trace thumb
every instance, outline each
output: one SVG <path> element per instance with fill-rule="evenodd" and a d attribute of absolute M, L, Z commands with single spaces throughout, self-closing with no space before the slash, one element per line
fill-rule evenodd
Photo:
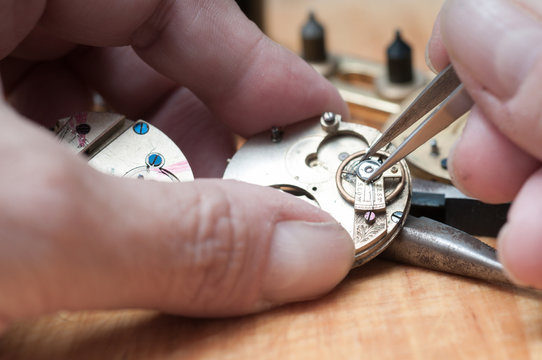
<path fill-rule="evenodd" d="M 204 180 L 191 183 L 172 184 L 115 178 L 100 174 L 82 164 L 70 174 L 86 174 L 76 191 L 71 191 L 67 201 L 58 201 L 59 192 L 47 215 L 47 223 L 35 227 L 49 230 L 49 236 L 35 235 L 42 241 L 29 252 L 19 251 L 17 263 L 32 262 L 22 273 L 9 269 L 11 277 L 3 283 L 5 291 L 30 297 L 33 301 L 3 301 L 3 315 L 8 321 L 64 309 L 71 310 L 121 308 L 150 308 L 171 313 L 193 316 L 222 316 L 249 313 L 287 302 L 310 299 L 329 291 L 347 274 L 353 261 L 353 243 L 347 232 L 328 214 L 292 196 L 273 189 L 224 180 Z M 68 204 L 69 210 L 59 210 L 59 204 Z M 78 194 L 85 194 L 84 199 L 77 198 Z"/>
<path fill-rule="evenodd" d="M 313 298 L 330 290 L 348 273 L 353 261 L 353 243 L 347 232 L 329 215 L 309 204 L 276 190 L 233 181 L 217 180 L 199 180 L 192 183 L 168 184 L 132 182 L 128 185 L 119 179 L 114 179 L 112 188 L 117 187 L 116 193 L 121 194 L 131 217 L 138 219 L 139 235 L 135 244 L 132 237 L 127 239 L 127 246 L 134 246 L 133 265 L 139 267 L 147 261 L 144 273 L 155 272 L 153 278 L 166 277 L 156 289 L 157 282 L 152 279 L 141 293 L 142 298 L 152 293 L 149 303 L 140 305 L 154 307 L 165 311 L 197 316 L 234 315 L 261 310 L 274 305 Z M 146 192 L 163 201 L 150 204 Z"/>

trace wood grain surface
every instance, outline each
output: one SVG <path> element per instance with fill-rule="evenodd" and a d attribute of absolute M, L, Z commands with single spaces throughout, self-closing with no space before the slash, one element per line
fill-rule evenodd
<path fill-rule="evenodd" d="M 108 312 L 60 313 L 15 325 L 0 340 L 0 359 L 60 360 L 65 359 L 477 359 L 542 359 L 542 301 L 510 290 L 472 280 L 377 259 L 363 267 L 353 271 L 334 291 L 320 299 L 286 306 L 260 314 L 230 319 L 190 319 L 137 310 Z M 312 8 L 329 29 L 328 43 L 333 52 L 353 54 L 379 60 L 383 60 L 383 45 L 389 42 L 395 28 L 399 26 L 416 50 L 415 61 L 421 67 L 423 63 L 423 51 L 435 17 L 442 1 L 423 0 L 339 0 L 335 1 L 267 0 L 266 5 L 266 28 L 271 37 L 296 51 L 299 47 L 298 31 L 305 18 L 307 9 Z"/>

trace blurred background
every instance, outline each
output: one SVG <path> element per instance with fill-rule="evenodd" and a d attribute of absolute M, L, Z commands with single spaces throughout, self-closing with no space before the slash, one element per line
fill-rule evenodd
<path fill-rule="evenodd" d="M 309 12 L 313 11 L 318 21 L 325 27 L 327 49 L 332 53 L 353 55 L 381 62 L 385 62 L 385 49 L 392 42 L 396 28 L 401 30 L 404 40 L 411 45 L 413 52 L 413 65 L 419 68 L 426 69 L 424 57 L 425 45 L 430 35 L 434 21 L 444 0 L 255 0 L 238 0 L 241 7 L 272 39 L 298 53 L 301 51 L 300 31 L 308 16 Z"/>

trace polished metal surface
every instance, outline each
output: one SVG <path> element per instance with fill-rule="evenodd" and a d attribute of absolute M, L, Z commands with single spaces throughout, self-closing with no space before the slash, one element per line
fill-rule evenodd
<path fill-rule="evenodd" d="M 389 170 L 382 178 L 378 188 L 359 180 L 357 173 L 362 155 L 361 149 L 365 149 L 380 134 L 377 130 L 366 126 L 344 122 L 335 123 L 324 119 L 338 119 L 327 114 L 323 119 L 314 118 L 282 129 L 283 134 L 281 142 L 272 142 L 268 132 L 257 135 L 247 141 L 230 161 L 224 175 L 225 179 L 235 179 L 261 185 L 274 187 L 303 198 L 329 212 L 352 236 L 356 250 L 355 266 L 362 265 L 382 252 L 392 241 L 403 225 L 405 217 L 393 217 L 394 213 L 408 213 L 410 201 L 410 174 L 404 162 L 400 163 L 397 168 Z M 381 152 L 370 159 L 380 164 L 387 157 L 387 153 Z M 365 220 L 365 214 L 368 210 L 375 213 L 374 221 Z M 355 210 L 357 197 L 359 210 Z"/>
<path fill-rule="evenodd" d="M 430 269 L 484 280 L 489 282 L 510 284 L 503 271 L 503 266 L 497 259 L 496 250 L 470 235 L 466 233 L 428 218 L 418 218 L 409 216 L 403 229 L 391 246 L 387 249 L 383 256 L 398 261 Z"/>
<path fill-rule="evenodd" d="M 447 272 L 511 286 L 496 255 L 496 250 L 470 235 L 455 228 L 427 218 L 418 218 L 408 215 L 411 202 L 412 182 L 408 168 L 403 160 L 387 170 L 373 182 L 362 181 L 366 176 L 379 170 L 388 157 L 388 153 L 381 151 L 363 161 L 368 145 L 378 138 L 379 132 L 372 128 L 356 124 L 340 122 L 337 128 L 329 131 L 331 125 L 335 126 L 335 117 L 328 114 L 322 117 L 308 120 L 282 129 L 283 136 L 280 142 L 272 142 L 268 131 L 249 139 L 230 161 L 223 178 L 240 180 L 256 184 L 273 187 L 292 194 L 330 213 L 352 236 L 356 252 L 354 267 L 361 265 L 383 252 L 383 256 L 398 261 L 439 271 Z M 467 197 L 449 185 L 415 180 L 417 192 L 440 196 L 444 205 L 446 200 L 476 201 Z"/>
<path fill-rule="evenodd" d="M 81 113 L 58 121 L 55 130 L 60 141 L 77 153 L 86 154 L 90 165 L 100 171 L 111 175 L 161 181 L 190 181 L 194 179 L 191 169 L 185 156 L 172 140 L 154 126 L 141 120 L 135 122 L 127 119 L 123 115 L 108 113 Z"/>

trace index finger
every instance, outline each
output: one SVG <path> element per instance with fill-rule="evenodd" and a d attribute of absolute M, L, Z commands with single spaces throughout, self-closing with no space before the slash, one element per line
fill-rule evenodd
<path fill-rule="evenodd" d="M 233 0 L 213 1 L 142 1 L 126 2 L 96 1 L 90 6 L 84 0 L 59 0 L 48 3 L 40 23 L 49 33 L 68 41 L 96 46 L 114 46 L 130 44 L 144 60 L 164 75 L 189 88 L 223 121 L 236 131 L 244 135 L 249 135 L 275 125 L 279 126 L 316 115 L 325 111 L 332 111 L 346 115 L 348 110 L 335 88 L 292 52 L 274 43 L 243 15 Z"/>

